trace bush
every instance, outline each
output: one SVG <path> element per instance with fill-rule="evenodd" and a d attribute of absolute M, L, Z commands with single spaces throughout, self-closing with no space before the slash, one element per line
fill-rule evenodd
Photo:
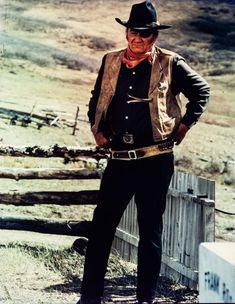
<path fill-rule="evenodd" d="M 69 69 L 78 70 L 86 69 L 92 72 L 96 71 L 98 68 L 98 61 L 92 58 L 89 58 L 85 56 L 81 55 L 77 56 L 77 55 L 70 54 L 62 52 L 57 52 L 52 55 L 52 57 L 56 60 L 54 61 L 58 64 L 66 65 Z"/>
<path fill-rule="evenodd" d="M 225 171 L 226 173 L 224 179 L 224 183 L 227 185 L 235 185 L 235 162 L 233 161 L 227 161 L 225 164 Z"/>
<path fill-rule="evenodd" d="M 233 75 L 234 73 L 235 75 L 235 68 L 231 67 L 227 68 L 228 67 L 223 67 L 221 68 L 216 68 L 208 71 L 208 76 L 219 76 L 229 74 Z"/>
<path fill-rule="evenodd" d="M 188 158 L 185 156 L 181 157 L 182 158 L 178 157 L 180 158 L 175 157 L 175 163 L 176 167 L 180 167 L 186 169 L 193 167 L 192 166 L 192 160 Z"/>
<path fill-rule="evenodd" d="M 67 26 L 60 22 L 56 21 L 48 21 L 41 19 L 34 18 L 22 16 L 22 15 L 12 13 L 10 14 L 6 14 L 6 20 L 11 20 L 13 23 L 13 28 L 24 31 L 29 32 L 45 32 L 50 28 L 54 29 L 59 28 L 67 28 L 65 27 Z"/>
<path fill-rule="evenodd" d="M 1 33 L 0 38 L 4 46 L 5 50 L 2 57 L 21 59 L 27 60 L 32 62 L 40 66 L 46 66 L 58 64 L 64 65 L 69 68 L 78 70 L 82 69 L 86 69 L 92 72 L 98 70 L 98 60 L 93 59 L 82 55 L 77 55 L 62 51 L 56 48 L 44 45 L 43 44 L 16 37 L 11 36 Z"/>
<path fill-rule="evenodd" d="M 212 175 L 215 174 L 221 173 L 224 167 L 223 163 L 217 162 L 219 161 L 212 160 L 211 161 L 205 168 L 205 172 L 212 174 Z"/>
<path fill-rule="evenodd" d="M 224 183 L 227 185 L 232 186 L 230 185 L 235 185 L 235 176 L 232 176 L 226 175 L 224 179 Z"/>
<path fill-rule="evenodd" d="M 232 47 L 235 46 L 235 22 L 233 21 L 225 21 L 221 19 L 218 18 L 218 16 L 214 17 L 210 16 L 206 15 L 208 16 L 199 16 L 196 20 L 191 22 L 190 25 L 191 25 L 201 32 L 212 35 L 212 41 L 213 47 L 218 47 L 222 49 L 227 49 Z"/>
<path fill-rule="evenodd" d="M 89 47 L 94 48 L 92 49 L 103 50 L 107 50 L 111 49 L 115 47 L 115 43 L 112 41 L 102 37 L 92 37 L 90 40 Z"/>

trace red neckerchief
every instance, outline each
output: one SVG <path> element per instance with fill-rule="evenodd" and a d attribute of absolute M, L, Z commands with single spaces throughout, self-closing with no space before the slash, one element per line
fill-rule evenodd
<path fill-rule="evenodd" d="M 130 69 L 135 67 L 137 65 L 142 61 L 148 58 L 149 61 L 152 65 L 153 60 L 155 56 L 156 51 L 154 46 L 148 51 L 146 53 L 139 55 L 135 53 L 133 53 L 129 47 L 129 45 L 126 50 L 124 52 L 122 57 L 122 61 L 126 66 L 126 67 Z"/>

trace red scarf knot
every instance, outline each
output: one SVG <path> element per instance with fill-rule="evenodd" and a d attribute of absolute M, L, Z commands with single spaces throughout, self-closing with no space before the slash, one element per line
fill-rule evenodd
<path fill-rule="evenodd" d="M 126 67 L 130 69 L 133 68 L 139 64 L 139 63 L 147 58 L 150 63 L 151 64 L 152 64 L 154 60 L 156 55 L 156 51 L 154 46 L 152 46 L 152 48 L 150 50 L 143 54 L 137 54 L 131 51 L 131 50 L 128 45 L 127 50 L 124 50 L 122 57 L 122 61 L 126 66 Z"/>

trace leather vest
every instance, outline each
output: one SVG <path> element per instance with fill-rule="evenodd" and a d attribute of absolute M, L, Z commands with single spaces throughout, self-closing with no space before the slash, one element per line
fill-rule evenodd
<path fill-rule="evenodd" d="M 157 141 L 167 139 L 178 125 L 182 118 L 181 111 L 181 102 L 179 96 L 174 96 L 171 91 L 171 87 L 172 65 L 174 53 L 164 49 L 156 48 L 157 54 L 152 64 L 152 65 L 148 96 L 152 100 L 149 103 L 151 121 L 153 136 L 153 141 Z M 95 122 L 91 129 L 94 134 L 98 133 L 98 128 L 102 117 L 105 117 L 110 103 L 115 93 L 118 77 L 122 62 L 121 58 L 122 56 L 123 50 L 118 51 L 107 53 L 101 87 L 101 90 L 96 109 Z"/>

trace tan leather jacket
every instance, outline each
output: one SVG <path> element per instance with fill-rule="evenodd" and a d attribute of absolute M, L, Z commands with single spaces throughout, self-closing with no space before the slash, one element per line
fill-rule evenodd
<path fill-rule="evenodd" d="M 181 120 L 181 102 L 179 96 L 175 97 L 172 93 L 170 87 L 172 72 L 172 62 L 174 53 L 164 49 L 156 48 L 157 52 L 152 67 L 148 97 L 152 100 L 149 104 L 153 136 L 153 140 L 156 141 L 162 140 L 167 138 L 171 135 L 173 131 L 178 125 Z M 100 93 L 96 109 L 95 122 L 92 128 L 92 132 L 96 135 L 102 117 L 105 117 L 110 103 L 115 92 L 116 86 L 121 65 L 121 58 L 123 50 L 108 53 L 106 58 Z"/>

